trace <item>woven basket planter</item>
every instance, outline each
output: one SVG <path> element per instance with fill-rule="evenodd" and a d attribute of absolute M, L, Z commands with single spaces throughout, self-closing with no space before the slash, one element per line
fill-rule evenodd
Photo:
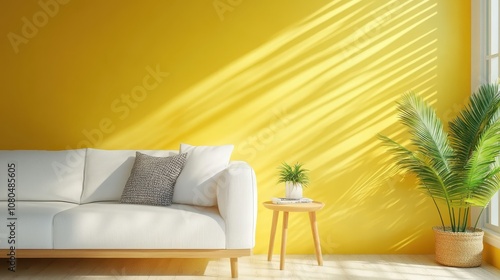
<path fill-rule="evenodd" d="M 445 232 L 442 227 L 434 227 L 433 229 L 435 233 L 435 259 L 438 263 L 446 266 L 459 267 L 476 267 L 480 266 L 482 262 L 483 240 L 484 231 L 478 229 L 468 228 L 466 232 L 451 232 L 450 228 L 447 227 Z"/>

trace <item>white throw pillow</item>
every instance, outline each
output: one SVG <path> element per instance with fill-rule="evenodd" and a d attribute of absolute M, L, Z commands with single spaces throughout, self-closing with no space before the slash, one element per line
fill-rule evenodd
<path fill-rule="evenodd" d="M 174 188 L 173 203 L 178 203 L 201 206 L 213 206 L 217 204 L 216 196 L 217 180 L 222 179 L 217 175 L 227 167 L 234 147 L 233 145 L 213 146 L 193 146 L 185 144 L 181 144 L 180 149 L 180 153 L 187 153 L 187 160 L 177 180 Z"/>

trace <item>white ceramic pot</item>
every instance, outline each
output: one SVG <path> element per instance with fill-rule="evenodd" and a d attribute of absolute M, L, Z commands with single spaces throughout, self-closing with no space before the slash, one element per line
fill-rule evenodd
<path fill-rule="evenodd" d="M 292 182 L 287 182 L 285 183 L 286 191 L 286 198 L 299 199 L 303 197 L 303 190 L 302 185 L 298 183 L 296 184 L 295 184 Z"/>

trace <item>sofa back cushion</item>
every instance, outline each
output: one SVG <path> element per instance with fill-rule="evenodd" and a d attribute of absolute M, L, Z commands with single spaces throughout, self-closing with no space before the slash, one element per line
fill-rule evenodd
<path fill-rule="evenodd" d="M 6 178 L 0 181 L 0 200 L 7 201 L 9 193 L 7 178 L 11 179 L 11 184 L 15 183 L 16 200 L 37 201 L 62 201 L 66 202 L 79 203 L 82 192 L 83 183 L 84 165 L 86 149 L 79 149 L 77 150 L 53 151 L 30 150 L 0 151 L 0 178 Z"/>
<path fill-rule="evenodd" d="M 87 151 L 84 186 L 81 201 L 83 203 L 88 203 L 102 201 L 120 201 L 121 196 L 134 164 L 136 154 L 136 150 L 111 150 L 89 149 Z M 159 157 L 164 157 L 178 154 L 178 151 L 166 150 L 137 150 L 140 152 L 147 155 Z"/>

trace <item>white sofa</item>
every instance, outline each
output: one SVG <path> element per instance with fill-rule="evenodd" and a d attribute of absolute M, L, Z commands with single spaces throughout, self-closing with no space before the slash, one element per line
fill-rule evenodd
<path fill-rule="evenodd" d="M 0 254 L 4 259 L 11 254 L 11 246 L 15 246 L 16 258 L 205 258 L 230 258 L 232 276 L 237 277 L 237 257 L 250 255 L 255 241 L 256 207 L 256 181 L 253 169 L 245 162 L 230 162 L 225 169 L 207 180 L 211 188 L 193 192 L 192 203 L 176 203 L 174 188 L 174 203 L 170 206 L 155 206 L 120 203 L 120 198 L 134 163 L 136 150 L 115 150 L 79 149 L 60 151 L 38 151 L 32 150 L 0 151 L 0 220 L 2 224 L 16 223 L 13 232 L 6 226 L 0 226 Z M 140 152 L 149 155 L 161 157 L 177 154 L 179 151 L 149 150 Z M 9 197 L 14 197 L 8 186 L 8 178 L 15 179 L 15 205 L 9 213 Z M 215 206 L 199 206 L 211 201 L 215 201 Z M 15 166 L 9 170 L 9 164 Z"/>

